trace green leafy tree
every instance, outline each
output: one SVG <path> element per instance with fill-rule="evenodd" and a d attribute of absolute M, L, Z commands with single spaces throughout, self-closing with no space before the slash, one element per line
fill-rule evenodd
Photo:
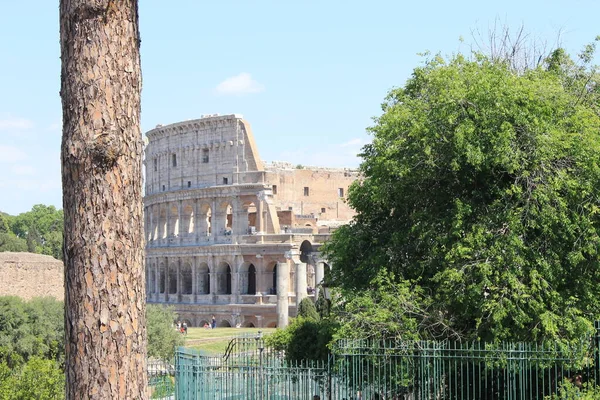
<path fill-rule="evenodd" d="M 62 259 L 62 249 L 64 218 L 62 210 L 58 210 L 53 206 L 47 206 L 39 204 L 33 206 L 31 211 L 26 212 L 14 217 L 11 226 L 11 230 L 16 236 L 26 241 L 27 251 L 35 253 L 50 255 L 58 259 Z"/>
<path fill-rule="evenodd" d="M 56 361 L 60 363 L 64 362 L 64 342 L 63 303 L 52 298 L 36 298 L 26 302 L 17 297 L 7 296 L 0 298 L 0 363 L 5 363 L 12 369 L 25 363 L 34 356 Z"/>
<path fill-rule="evenodd" d="M 146 309 L 147 317 L 147 336 L 148 334 L 147 350 L 148 356 L 164 360 L 172 360 L 177 346 L 183 345 L 183 337 L 173 326 L 173 321 L 177 319 L 172 307 L 167 307 L 154 304 L 148 304 Z"/>
<path fill-rule="evenodd" d="M 0 252 L 27 252 L 27 242 L 23 239 L 18 237 L 11 232 L 3 233 L 3 231 L 0 235 Z"/>
<path fill-rule="evenodd" d="M 318 312 L 312 299 L 308 298 L 301 299 L 298 309 L 298 316 L 299 316 L 316 321 L 319 321 L 320 317 Z"/>
<path fill-rule="evenodd" d="M 34 357 L 22 366 L 11 370 L 6 364 L 0 364 L 0 400 L 14 400 L 47 399 L 59 400 L 65 398 L 65 378 L 63 370 L 56 361 Z"/>
<path fill-rule="evenodd" d="M 332 272 L 333 283 L 348 291 L 362 292 L 373 289 L 379 273 L 385 267 L 400 291 L 411 286 L 418 297 L 410 306 L 425 312 L 421 315 L 414 314 L 416 332 L 421 336 L 442 336 L 448 332 L 465 338 L 530 340 L 561 339 L 568 341 L 592 330 L 592 320 L 600 317 L 600 302 L 595 292 L 600 280 L 599 254 L 600 244 L 600 169 L 596 166 L 600 155 L 600 118 L 595 101 L 588 101 L 598 90 L 595 69 L 585 65 L 571 74 L 568 59 L 556 53 L 543 67 L 517 72 L 509 64 L 475 53 L 470 59 L 460 54 L 445 60 L 438 56 L 416 69 L 404 86 L 390 91 L 382 107 L 384 112 L 370 129 L 374 141 L 363 148 L 362 178 L 349 189 L 348 202 L 358 212 L 352 223 L 337 230 L 325 250 L 335 267 Z"/>

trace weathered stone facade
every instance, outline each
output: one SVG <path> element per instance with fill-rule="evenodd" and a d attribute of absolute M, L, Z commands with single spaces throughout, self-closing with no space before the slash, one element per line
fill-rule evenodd
<path fill-rule="evenodd" d="M 147 291 L 148 302 L 173 304 L 180 317 L 192 326 L 202 326 L 215 316 L 219 326 L 244 326 L 267 327 L 288 325 L 288 315 L 295 315 L 297 302 L 309 295 L 307 288 L 313 288 L 323 279 L 326 262 L 319 257 L 319 247 L 329 236 L 331 230 L 352 218 L 353 212 L 344 201 L 348 186 L 358 177 L 355 171 L 347 169 L 295 167 L 287 163 L 266 164 L 260 159 L 249 124 L 238 115 L 214 116 L 157 127 L 147 133 L 148 142 L 145 153 L 146 176 L 144 205 L 145 211 Z"/>
<path fill-rule="evenodd" d="M 63 262 L 47 255 L 19 252 L 0 252 L 0 282 L 5 283 L 0 286 L 0 295 L 5 296 L 17 296 L 27 300 L 35 297 L 50 296 L 62 301 L 64 300 L 64 266 Z"/>

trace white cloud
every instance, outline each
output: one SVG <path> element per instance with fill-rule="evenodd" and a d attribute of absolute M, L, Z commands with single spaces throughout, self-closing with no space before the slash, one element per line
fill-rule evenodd
<path fill-rule="evenodd" d="M 216 92 L 223 95 L 240 95 L 254 93 L 258 93 L 265 90 L 265 86 L 252 79 L 251 74 L 243 72 L 238 75 L 226 79 L 217 85 Z"/>
<path fill-rule="evenodd" d="M 14 163 L 20 161 L 25 160 L 27 157 L 26 153 L 22 151 L 18 148 L 14 146 L 0 145 L 0 163 Z"/>
<path fill-rule="evenodd" d="M 0 130 L 24 130 L 32 128 L 34 125 L 32 121 L 22 118 L 9 117 L 4 119 L 0 119 Z"/>

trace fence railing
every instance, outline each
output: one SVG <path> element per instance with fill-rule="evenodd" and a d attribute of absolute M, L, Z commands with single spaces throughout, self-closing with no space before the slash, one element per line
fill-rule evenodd
<path fill-rule="evenodd" d="M 293 363 L 286 360 L 285 355 L 266 346 L 262 338 L 248 336 L 233 339 L 223 357 L 207 356 L 191 349 L 179 348 L 176 354 L 175 377 L 176 399 L 245 399 L 249 400 L 284 399 L 312 399 L 316 395 L 325 400 L 375 399 L 434 400 L 454 399 L 467 400 L 507 400 L 556 399 L 562 384 L 572 385 L 578 390 L 586 384 L 595 385 L 598 381 L 598 352 L 599 336 L 585 340 L 577 345 L 568 347 L 551 344 L 513 343 L 490 344 L 481 342 L 461 343 L 446 341 L 388 341 L 344 340 L 337 342 L 328 361 Z"/>

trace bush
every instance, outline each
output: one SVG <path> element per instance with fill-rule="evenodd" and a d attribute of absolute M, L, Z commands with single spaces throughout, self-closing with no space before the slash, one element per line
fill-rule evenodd
<path fill-rule="evenodd" d="M 304 298 L 300 303 L 298 309 L 298 315 L 307 319 L 318 321 L 320 318 L 314 303 L 310 298 Z"/>

